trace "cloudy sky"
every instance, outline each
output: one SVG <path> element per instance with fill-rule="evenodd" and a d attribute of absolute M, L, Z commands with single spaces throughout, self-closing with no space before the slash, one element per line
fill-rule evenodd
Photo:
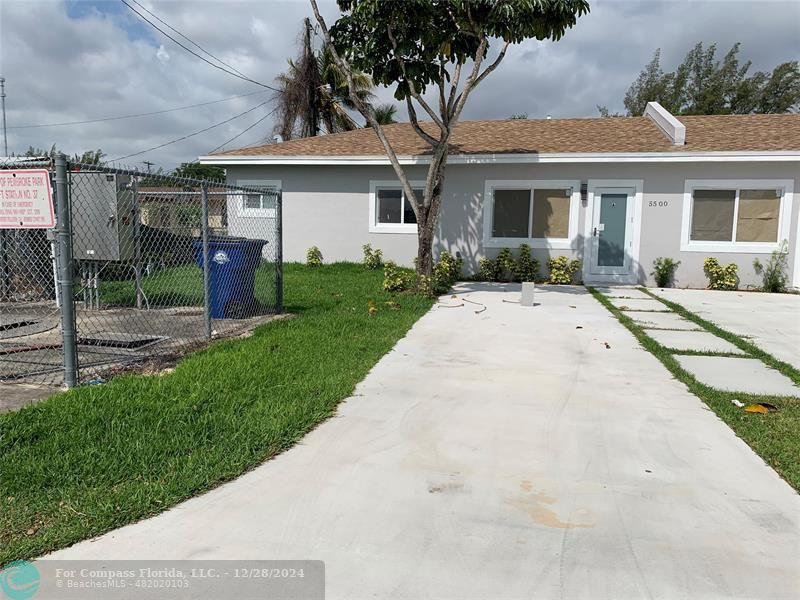
<path fill-rule="evenodd" d="M 228 75 L 194 57 L 145 23 L 118 0 L 0 0 L 0 74 L 6 78 L 9 152 L 22 152 L 30 146 L 48 148 L 53 144 L 70 153 L 99 148 L 111 159 L 132 154 L 188 135 L 252 109 L 248 114 L 185 140 L 121 161 L 124 165 L 141 167 L 145 159 L 167 169 L 210 151 L 265 116 L 272 109 L 271 92 Z M 724 52 L 736 41 L 742 42 L 741 57 L 752 60 L 754 70 L 769 70 L 782 61 L 800 58 L 800 0 L 777 1 L 595 0 L 589 13 L 558 43 L 529 42 L 512 48 L 502 67 L 473 94 L 463 117 L 469 119 L 505 118 L 514 113 L 527 113 L 531 118 L 596 116 L 597 103 L 621 111 L 625 91 L 657 47 L 662 48 L 663 65 L 671 70 L 695 42 L 716 43 Z M 144 7 L 250 78 L 270 84 L 294 54 L 301 21 L 311 12 L 305 0 L 138 0 Z M 142 117 L 78 125 L 26 127 L 150 112 L 215 101 L 239 95 L 247 96 L 195 108 Z M 272 136 L 272 121 L 268 117 L 229 146 L 253 145 Z M 330 18 L 336 14 L 333 1 L 321 2 Z"/>

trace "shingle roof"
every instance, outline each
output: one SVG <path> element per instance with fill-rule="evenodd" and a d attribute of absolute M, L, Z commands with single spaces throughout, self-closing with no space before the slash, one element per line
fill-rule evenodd
<path fill-rule="evenodd" d="M 639 117 L 527 120 L 465 121 L 456 125 L 453 137 L 451 154 L 579 153 L 662 152 L 709 151 L 718 152 L 757 151 L 800 151 L 800 115 L 783 114 L 779 115 L 723 115 L 678 117 L 686 127 L 686 145 L 675 147 L 648 117 Z M 349 132 L 294 140 L 221 152 L 214 156 L 383 156 L 384 150 L 372 129 L 360 129 Z M 386 134 L 399 156 L 415 156 L 427 154 L 430 150 L 407 122 L 385 126 Z M 434 132 L 434 124 L 426 123 L 424 129 Z"/>

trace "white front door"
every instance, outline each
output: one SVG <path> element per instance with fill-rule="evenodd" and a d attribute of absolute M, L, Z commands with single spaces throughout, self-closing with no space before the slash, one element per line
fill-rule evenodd
<path fill-rule="evenodd" d="M 634 188 L 599 187 L 594 190 L 591 211 L 591 227 L 589 267 L 589 273 L 593 275 L 632 275 L 632 269 L 635 262 L 633 258 L 633 237 L 636 192 Z"/>

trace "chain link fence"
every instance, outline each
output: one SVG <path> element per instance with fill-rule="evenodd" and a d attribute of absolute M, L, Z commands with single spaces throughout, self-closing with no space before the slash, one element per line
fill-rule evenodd
<path fill-rule="evenodd" d="M 239 335 L 282 312 L 281 198 L 279 189 L 233 186 L 222 183 L 68 162 L 62 156 L 52 162 L 18 160 L 0 165 L 0 237 L 0 383 L 19 382 L 71 386 L 107 378 L 123 370 L 158 370 L 189 350 L 201 347 L 214 338 Z M 53 191 L 54 229 L 17 221 L 29 205 L 21 188 L 12 188 L 26 173 L 44 173 Z"/>

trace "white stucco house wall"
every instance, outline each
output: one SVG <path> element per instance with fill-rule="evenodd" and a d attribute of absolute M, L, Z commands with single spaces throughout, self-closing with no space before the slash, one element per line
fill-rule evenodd
<path fill-rule="evenodd" d="M 435 249 L 459 253 L 465 260 L 465 272 L 474 272 L 482 256 L 492 257 L 502 248 L 529 244 L 544 267 L 549 256 L 567 255 L 581 260 L 584 282 L 652 283 L 652 263 L 658 256 L 680 260 L 675 285 L 701 288 L 707 285 L 702 266 L 706 256 L 738 264 L 742 288 L 761 283 L 753 270 L 753 258 L 766 259 L 779 248 L 787 251 L 791 284 L 800 288 L 800 205 L 793 198 L 800 179 L 800 115 L 739 115 L 675 117 L 653 102 L 642 117 L 534 120 L 467 121 L 457 124 L 449 158 Z M 201 163 L 225 166 L 229 184 L 270 185 L 283 191 L 284 258 L 289 261 L 304 261 L 307 248 L 318 245 L 327 261 L 361 261 L 364 243 L 383 250 L 385 258 L 410 266 L 416 254 L 416 224 L 381 145 L 371 128 L 246 148 L 200 157 Z M 411 179 L 421 186 L 425 178 L 428 148 L 407 124 L 394 124 L 385 129 Z M 256 237 L 258 223 L 275 217 L 268 199 L 232 197 L 228 202 L 229 233 Z"/>

